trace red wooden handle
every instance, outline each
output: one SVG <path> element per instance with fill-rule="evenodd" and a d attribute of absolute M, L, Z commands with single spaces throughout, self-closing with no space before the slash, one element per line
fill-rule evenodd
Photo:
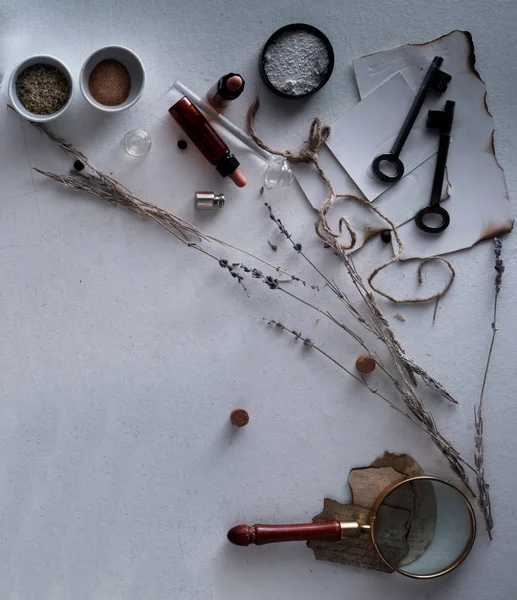
<path fill-rule="evenodd" d="M 269 525 L 257 524 L 253 526 L 243 525 L 236 526 L 229 530 L 227 536 L 229 541 L 234 544 L 241 546 L 247 546 L 250 544 L 260 545 L 280 542 L 318 540 L 319 541 L 339 541 L 341 538 L 341 523 L 337 520 L 324 521 L 324 522 L 304 524 L 274 525 Z"/>

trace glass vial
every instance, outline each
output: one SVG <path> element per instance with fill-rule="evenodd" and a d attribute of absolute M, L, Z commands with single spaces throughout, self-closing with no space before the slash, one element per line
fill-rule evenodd
<path fill-rule="evenodd" d="M 150 150 L 151 144 L 151 138 L 145 131 L 138 129 L 127 132 L 122 141 L 122 144 L 125 150 L 130 156 L 137 157 L 145 155 Z"/>
<path fill-rule="evenodd" d="M 226 144 L 195 105 L 185 96 L 184 96 L 170 108 L 169 112 L 196 146 L 210 163 L 215 166 L 217 171 L 224 177 L 228 176 L 238 187 L 244 187 L 247 183 L 246 179 L 239 169 L 239 163 Z"/>
<path fill-rule="evenodd" d="M 215 108 L 223 108 L 240 96 L 244 89 L 245 83 L 244 79 L 238 74 L 234 73 L 228 73 L 219 79 L 217 83 L 208 91 L 207 96 L 208 102 Z"/>

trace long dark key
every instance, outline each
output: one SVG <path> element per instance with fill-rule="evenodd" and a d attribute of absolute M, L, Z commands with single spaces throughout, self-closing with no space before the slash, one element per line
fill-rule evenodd
<path fill-rule="evenodd" d="M 450 222 L 450 217 L 448 213 L 440 204 L 441 196 L 446 169 L 448 153 L 450 142 L 452 125 L 454 116 L 455 102 L 447 100 L 444 111 L 429 111 L 427 123 L 427 128 L 434 128 L 440 130 L 440 136 L 439 147 L 430 201 L 429 205 L 420 210 L 415 216 L 415 222 L 418 228 L 427 233 L 439 233 L 445 230 L 448 226 Z M 435 226 L 423 221 L 429 215 L 437 215 L 441 219 L 441 223 Z"/>
<path fill-rule="evenodd" d="M 390 183 L 395 182 L 401 179 L 404 173 L 404 166 L 399 156 L 408 137 L 428 93 L 432 89 L 441 93 L 445 92 L 452 76 L 439 69 L 444 61 L 442 57 L 436 56 L 428 70 L 410 109 L 395 141 L 389 153 L 377 156 L 372 163 L 372 169 L 374 173 L 381 181 Z M 395 170 L 393 175 L 381 170 L 383 163 L 387 163 Z"/>

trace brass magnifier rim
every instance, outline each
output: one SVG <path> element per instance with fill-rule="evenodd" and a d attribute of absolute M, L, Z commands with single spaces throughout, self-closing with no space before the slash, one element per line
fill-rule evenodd
<path fill-rule="evenodd" d="M 369 519 L 369 531 L 372 542 L 379 556 L 388 567 L 401 574 L 408 577 L 418 579 L 428 579 L 442 576 L 450 572 L 459 566 L 463 562 L 470 552 L 476 536 L 476 523 L 475 514 L 472 506 L 465 494 L 454 485 L 436 476 L 422 475 L 403 479 L 389 486 L 378 498 L 372 508 Z M 471 524 L 471 534 L 463 551 L 454 562 L 445 569 L 429 574 L 414 574 L 403 570 L 389 563 L 383 556 L 375 539 L 375 528 L 378 511 L 385 498 L 394 490 L 404 484 L 419 480 L 434 481 L 447 485 L 455 490 L 463 500 L 467 507 Z"/>

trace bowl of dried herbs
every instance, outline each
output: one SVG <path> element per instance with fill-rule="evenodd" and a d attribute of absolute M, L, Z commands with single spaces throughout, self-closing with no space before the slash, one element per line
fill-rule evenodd
<path fill-rule="evenodd" d="M 9 95 L 11 104 L 21 116 L 31 121 L 40 122 L 47 122 L 61 115 L 71 105 L 74 89 L 72 77 L 68 67 L 61 61 L 53 56 L 45 55 L 38 55 L 27 58 L 19 64 L 12 73 L 9 82 Z"/>

